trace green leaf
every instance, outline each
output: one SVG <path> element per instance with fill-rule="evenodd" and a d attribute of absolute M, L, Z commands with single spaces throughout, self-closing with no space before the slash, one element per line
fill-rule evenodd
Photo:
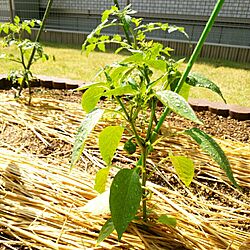
<path fill-rule="evenodd" d="M 100 232 L 97 240 L 97 244 L 99 244 L 109 236 L 114 230 L 115 229 L 114 226 L 112 219 L 111 218 L 107 220 L 103 226 Z"/>
<path fill-rule="evenodd" d="M 96 44 L 90 44 L 86 46 L 86 49 L 87 55 L 91 52 L 95 50 L 96 46 Z"/>
<path fill-rule="evenodd" d="M 110 167 L 105 167 L 107 168 L 103 168 L 98 171 L 95 178 L 95 184 L 94 188 L 97 192 L 102 193 L 105 191 L 106 187 L 107 179 L 110 169 Z"/>
<path fill-rule="evenodd" d="M 182 156 L 177 156 L 169 155 L 171 161 L 175 169 L 178 176 L 183 183 L 188 187 L 192 181 L 194 176 L 194 164 L 192 160 L 186 157 Z"/>
<path fill-rule="evenodd" d="M 105 52 L 106 48 L 105 47 L 105 43 L 98 43 L 97 46 L 100 51 Z"/>
<path fill-rule="evenodd" d="M 27 24 L 24 28 L 27 32 L 29 34 L 31 34 L 31 29 Z"/>
<path fill-rule="evenodd" d="M 214 161 L 218 163 L 221 168 L 225 171 L 227 176 L 232 183 L 237 187 L 239 188 L 239 186 L 233 176 L 233 173 L 228 160 L 225 154 L 221 148 L 216 142 L 216 141 L 207 134 L 197 128 L 193 128 L 189 130 L 186 130 L 184 133 L 190 136 L 199 144 L 202 149 L 212 157 Z"/>
<path fill-rule="evenodd" d="M 17 16 L 15 16 L 14 21 L 15 24 L 19 24 L 20 22 L 20 18 Z"/>
<path fill-rule="evenodd" d="M 128 69 L 129 71 L 129 67 L 127 66 L 120 66 L 120 65 L 116 67 L 115 66 L 110 75 L 110 76 L 115 83 L 117 82 L 118 83 L 119 81 L 123 76 Z"/>
<path fill-rule="evenodd" d="M 166 62 L 162 60 L 150 60 L 146 62 L 149 66 L 154 68 L 158 70 L 165 71 L 166 71 Z"/>
<path fill-rule="evenodd" d="M 109 36 L 107 35 L 101 35 L 103 36 L 99 37 L 99 41 L 105 41 L 109 40 Z"/>
<path fill-rule="evenodd" d="M 82 100 L 81 102 L 83 110 L 88 113 L 92 111 L 95 107 L 103 93 L 106 88 L 102 86 L 93 86 L 86 90 L 82 96 Z"/>
<path fill-rule="evenodd" d="M 141 53 L 136 53 L 132 55 L 123 60 L 122 63 L 133 63 L 141 65 L 143 62 L 143 54 Z"/>
<path fill-rule="evenodd" d="M 176 227 L 177 223 L 176 218 L 171 216 L 163 215 L 162 215 L 158 218 L 158 222 L 159 222 L 166 225 L 174 227 Z"/>
<path fill-rule="evenodd" d="M 134 95 L 138 92 L 130 85 L 125 85 L 127 86 L 118 87 L 109 91 L 105 92 L 104 95 L 107 96 L 115 96 L 130 95 Z"/>
<path fill-rule="evenodd" d="M 90 83 L 84 84 L 78 88 L 74 90 L 77 91 L 83 91 L 89 88 L 94 87 L 104 87 L 105 85 L 105 83 L 103 82 L 93 82 L 95 83 Z"/>
<path fill-rule="evenodd" d="M 104 110 L 100 109 L 96 109 L 94 110 L 88 114 L 80 126 L 76 135 L 75 141 L 74 143 L 73 150 L 71 158 L 71 170 L 75 165 L 76 163 L 79 159 L 83 151 L 85 142 L 88 136 L 98 122 L 101 118 L 104 112 Z"/>
<path fill-rule="evenodd" d="M 116 230 L 118 234 L 118 239 L 121 239 L 122 235 L 125 231 L 130 223 L 134 218 L 140 205 L 142 194 L 142 189 L 139 174 L 135 170 L 131 169 L 121 169 L 116 175 L 112 183 L 110 191 L 110 198 L 109 200 L 110 204 L 111 216 Z"/>
<path fill-rule="evenodd" d="M 215 83 L 203 76 L 197 73 L 191 73 L 193 74 L 189 74 L 188 78 L 186 80 L 187 84 L 188 84 L 194 87 L 201 87 L 209 89 L 218 94 L 223 100 L 226 104 L 226 100 L 224 98 L 222 93 L 220 89 Z"/>
<path fill-rule="evenodd" d="M 120 126 L 111 126 L 107 127 L 100 133 L 99 138 L 99 148 L 103 159 L 107 165 L 110 165 L 115 152 L 118 146 L 122 136 L 124 130 L 125 129 Z"/>
<path fill-rule="evenodd" d="M 198 119 L 196 115 L 188 103 L 183 97 L 172 91 L 168 90 L 162 90 L 164 91 L 160 91 L 156 92 L 156 95 L 161 102 L 165 105 L 169 107 L 172 111 L 179 115 L 183 117 L 199 124 L 202 124 L 202 122 Z"/>
<path fill-rule="evenodd" d="M 117 34 L 114 35 L 112 40 L 119 42 L 122 40 L 121 36 Z"/>
<path fill-rule="evenodd" d="M 190 85 L 189 85 L 184 82 L 184 83 L 179 93 L 179 95 L 180 95 L 187 101 L 189 96 L 190 90 Z"/>
<path fill-rule="evenodd" d="M 125 31 L 125 32 L 129 33 L 129 31 L 131 24 L 131 18 L 132 20 L 131 16 L 125 14 L 122 18 L 121 16 L 122 24 L 123 22 L 123 27 Z"/>
<path fill-rule="evenodd" d="M 109 18 L 110 14 L 112 14 L 114 11 L 111 9 L 107 9 L 109 10 L 105 10 L 102 14 L 101 22 L 103 23 L 104 22 Z"/>
<path fill-rule="evenodd" d="M 5 25 L 3 27 L 3 32 L 6 34 L 10 33 L 9 32 L 9 26 Z"/>

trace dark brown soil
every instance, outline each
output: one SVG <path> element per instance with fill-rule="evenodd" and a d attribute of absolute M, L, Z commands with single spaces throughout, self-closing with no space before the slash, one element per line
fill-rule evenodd
<path fill-rule="evenodd" d="M 204 125 L 200 125 L 198 126 L 189 121 L 179 117 L 175 114 L 171 114 L 172 119 L 170 125 L 185 128 L 189 128 L 195 126 L 200 128 L 207 133 L 218 138 L 229 139 L 234 141 L 238 141 L 246 143 L 250 143 L 250 120 L 242 121 L 238 121 L 229 117 L 226 118 L 212 113 L 209 111 L 201 111 L 196 113 L 198 118 L 204 122 Z"/>

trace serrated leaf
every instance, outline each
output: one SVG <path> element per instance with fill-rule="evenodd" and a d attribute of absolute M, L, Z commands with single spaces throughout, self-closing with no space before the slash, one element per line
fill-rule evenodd
<path fill-rule="evenodd" d="M 82 100 L 81 102 L 83 110 L 88 113 L 92 111 L 96 106 L 96 105 L 100 99 L 103 93 L 106 88 L 102 86 L 93 86 L 86 90 L 82 96 Z"/>
<path fill-rule="evenodd" d="M 105 47 L 105 43 L 98 43 L 97 46 L 100 51 L 105 52 L 106 48 Z"/>
<path fill-rule="evenodd" d="M 198 119 L 196 115 L 188 103 L 183 97 L 172 91 L 168 90 L 162 90 L 164 91 L 160 91 L 156 92 L 156 95 L 161 102 L 165 105 L 169 107 L 172 111 L 179 115 L 196 123 L 201 124 L 203 123 Z"/>
<path fill-rule="evenodd" d="M 6 34 L 10 33 L 9 32 L 9 28 L 6 24 L 4 27 L 3 25 L 3 32 Z"/>
<path fill-rule="evenodd" d="M 114 35 L 112 40 L 119 42 L 122 40 L 121 36 L 117 34 Z"/>
<path fill-rule="evenodd" d="M 186 81 L 187 83 L 188 84 L 194 87 L 201 87 L 206 88 L 218 94 L 223 100 L 226 104 L 226 100 L 224 98 L 222 93 L 220 89 L 215 83 L 203 76 L 199 74 L 194 72 L 194 73 L 189 74 L 189 75 Z"/>
<path fill-rule="evenodd" d="M 31 34 L 31 28 L 29 26 L 25 26 L 25 30 L 26 30 L 28 34 Z"/>
<path fill-rule="evenodd" d="M 17 16 L 15 16 L 14 21 L 15 24 L 19 24 L 20 22 L 20 18 Z"/>
<path fill-rule="evenodd" d="M 100 133 L 99 138 L 99 148 L 103 159 L 107 165 L 110 165 L 113 157 L 115 153 L 121 139 L 124 129 L 123 127 L 119 126 L 110 126 L 105 128 L 104 128 L 102 132 Z"/>
<path fill-rule="evenodd" d="M 99 244 L 104 240 L 115 230 L 113 222 L 111 218 L 107 220 L 103 226 L 99 234 L 97 241 L 97 245 Z"/>
<path fill-rule="evenodd" d="M 105 191 L 106 187 L 107 180 L 110 169 L 110 167 L 105 167 L 107 168 L 103 168 L 98 171 L 95 178 L 95 184 L 94 188 L 97 192 L 102 193 Z"/>
<path fill-rule="evenodd" d="M 99 39 L 99 41 L 107 41 L 109 38 L 109 36 L 107 35 L 102 35 Z"/>
<path fill-rule="evenodd" d="M 239 187 L 239 186 L 234 178 L 232 170 L 230 166 L 230 164 L 225 154 L 221 148 L 216 142 L 214 139 L 204 132 L 197 128 L 193 128 L 189 130 L 186 130 L 184 133 L 190 136 L 199 144 L 202 149 L 212 157 L 214 161 L 218 163 L 221 168 L 225 171 L 227 176 L 232 183 L 237 187 Z"/>
<path fill-rule="evenodd" d="M 88 136 L 98 122 L 101 118 L 104 112 L 104 110 L 100 109 L 95 109 L 87 115 L 83 122 L 81 124 L 76 135 L 75 141 L 74 143 L 73 150 L 71 158 L 71 170 L 75 165 L 76 163 L 79 159 L 82 153 L 84 148 L 85 142 Z"/>
<path fill-rule="evenodd" d="M 134 218 L 140 205 L 142 194 L 142 189 L 139 174 L 135 170 L 131 169 L 121 169 L 116 175 L 112 183 L 110 190 L 110 198 L 109 200 L 111 213 L 111 217 L 115 228 L 118 234 L 118 239 L 121 239 L 122 235 L 125 231 L 130 223 Z"/>
<path fill-rule="evenodd" d="M 101 22 L 103 23 L 104 22 L 109 18 L 109 15 L 113 13 L 113 12 L 112 8 L 111 10 L 109 9 L 107 10 L 105 10 L 102 14 Z"/>
<path fill-rule="evenodd" d="M 91 52 L 95 50 L 96 46 L 96 44 L 90 44 L 86 46 L 86 49 L 87 55 Z"/>
<path fill-rule="evenodd" d="M 158 218 L 158 222 L 159 222 L 166 225 L 174 227 L 176 227 L 177 223 L 176 218 L 171 216 L 166 215 L 162 215 Z"/>
<path fill-rule="evenodd" d="M 194 176 L 194 164 L 192 160 L 186 157 L 182 156 L 177 156 L 169 155 L 171 161 L 173 165 L 178 176 L 183 183 L 188 187 L 192 181 Z"/>

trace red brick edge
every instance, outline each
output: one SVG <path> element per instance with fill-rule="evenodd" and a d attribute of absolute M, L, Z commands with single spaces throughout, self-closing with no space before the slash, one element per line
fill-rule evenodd
<path fill-rule="evenodd" d="M 219 102 L 210 102 L 206 100 L 200 99 L 195 99 L 189 98 L 189 103 L 193 109 L 193 110 L 198 111 L 205 111 L 209 110 L 212 113 L 225 117 L 229 116 L 234 119 L 241 121 L 246 120 L 250 120 L 250 107 L 243 107 L 236 105 L 232 105 L 226 104 Z M 75 89 L 85 84 L 84 82 L 77 80 L 63 79 L 65 78 L 50 77 L 39 75 L 37 75 L 31 83 L 31 87 L 43 87 L 53 89 Z M 0 89 L 9 89 L 13 86 L 11 82 L 7 79 L 7 75 L 0 75 Z"/>

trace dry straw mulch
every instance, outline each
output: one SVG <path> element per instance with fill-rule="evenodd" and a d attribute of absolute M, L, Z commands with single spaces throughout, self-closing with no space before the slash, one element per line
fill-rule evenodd
<path fill-rule="evenodd" d="M 0 245 L 6 249 L 84 249 L 242 249 L 249 249 L 250 202 L 247 193 L 250 181 L 250 167 L 249 144 L 238 143 L 227 140 L 217 140 L 227 153 L 238 182 L 246 190 L 243 194 L 231 187 L 228 183 L 224 173 L 187 138 L 162 140 L 159 144 L 155 154 L 150 157 L 148 164 L 153 168 L 158 169 L 156 183 L 161 178 L 162 185 L 149 183 L 149 188 L 152 192 L 152 199 L 147 203 L 155 214 L 167 214 L 177 217 L 178 224 L 176 228 L 169 227 L 156 223 L 154 214 L 147 225 L 137 222 L 131 223 L 121 242 L 117 242 L 115 233 L 97 247 L 96 240 L 100 229 L 108 215 L 100 216 L 84 212 L 83 208 L 86 203 L 98 194 L 93 190 L 94 178 L 93 173 L 103 165 L 96 146 L 96 134 L 106 125 L 104 121 L 98 126 L 88 142 L 79 166 L 69 172 L 69 158 L 75 132 L 84 114 L 78 104 L 48 99 L 33 99 L 33 106 L 29 107 L 20 102 L 11 101 L 7 95 L 1 94 L 0 109 L 0 150 L 1 186 L 0 193 L 1 197 L 0 210 Z M 195 161 L 197 170 L 193 188 L 188 189 L 178 182 L 174 188 L 169 180 L 176 176 L 168 161 L 164 160 L 167 153 L 166 147 L 170 147 L 175 154 L 179 154 L 181 147 Z M 133 165 L 137 157 L 136 153 L 132 159 L 127 159 L 119 150 L 115 159 L 118 164 L 126 164 Z M 52 150 L 46 156 L 41 153 L 48 148 Z M 216 184 L 224 189 L 215 188 Z"/>

